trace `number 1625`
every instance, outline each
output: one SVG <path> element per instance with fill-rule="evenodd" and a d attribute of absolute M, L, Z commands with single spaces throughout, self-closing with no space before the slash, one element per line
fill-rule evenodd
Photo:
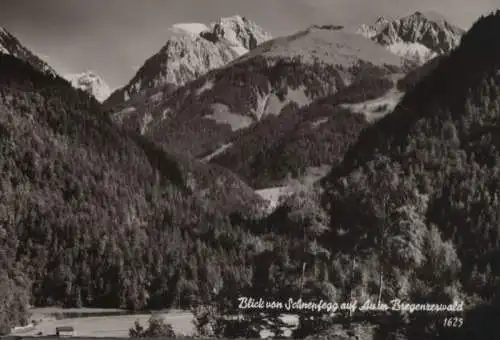
<path fill-rule="evenodd" d="M 443 323 L 444 327 L 451 328 L 458 328 L 462 326 L 464 322 L 462 317 L 445 317 Z"/>

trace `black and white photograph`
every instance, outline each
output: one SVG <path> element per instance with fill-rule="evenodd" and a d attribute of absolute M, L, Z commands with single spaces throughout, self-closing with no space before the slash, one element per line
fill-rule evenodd
<path fill-rule="evenodd" d="M 500 340 L 500 0 L 0 0 L 0 340 L 118 340 L 140 338 L 164 340 L 295 339 L 318 340 Z"/>

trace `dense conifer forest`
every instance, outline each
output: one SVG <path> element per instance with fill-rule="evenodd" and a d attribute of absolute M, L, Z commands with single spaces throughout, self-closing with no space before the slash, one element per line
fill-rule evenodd
<path fill-rule="evenodd" d="M 500 250 L 499 225 L 499 140 L 497 136 L 500 113 L 500 79 L 497 74 L 500 67 L 500 10 L 495 13 L 479 19 L 463 37 L 460 47 L 439 62 L 434 69 L 408 92 L 395 111 L 364 131 L 339 166 L 335 167 L 323 183 L 326 193 L 324 200 L 332 221 L 330 226 L 333 233 L 346 230 L 342 237 L 336 236 L 330 240 L 329 245 L 338 251 L 338 256 L 355 256 L 361 272 L 366 274 L 372 268 L 378 268 L 374 280 L 381 276 L 386 282 L 382 295 L 408 294 L 411 299 L 464 299 L 469 307 L 482 303 L 492 303 L 500 288 L 498 255 Z M 492 333 L 480 333 L 488 328 L 476 329 L 476 338 L 492 339 Z"/>
<path fill-rule="evenodd" d="M 500 235 L 499 230 L 499 140 L 497 136 L 500 113 L 500 34 L 500 11 L 478 20 L 464 37 L 459 48 L 423 71 L 419 81 L 407 87 L 408 91 L 395 111 L 362 131 L 339 165 L 333 167 L 329 175 L 312 188 L 303 188 L 254 230 L 275 233 L 280 245 L 288 248 L 283 263 L 292 264 L 289 274 L 280 277 L 292 278 L 304 264 L 307 298 L 314 299 L 348 300 L 354 298 L 360 301 L 389 301 L 396 298 L 417 303 L 431 302 L 447 304 L 463 300 L 465 311 L 454 316 L 464 317 L 464 326 L 457 328 L 444 327 L 443 318 L 448 314 L 414 313 L 401 318 L 396 314 L 380 318 L 364 314 L 349 318 L 351 326 L 362 320 L 378 324 L 375 339 L 497 339 L 498 327 L 494 316 L 498 311 Z M 302 316 L 300 328 L 331 331 L 334 320 L 320 320 Z M 269 296 L 287 296 L 293 292 L 273 289 Z M 291 283 L 283 280 L 264 287 L 290 287 Z"/>
<path fill-rule="evenodd" d="M 39 73 L 30 66 L 10 56 L 1 55 L 0 63 L 0 241 L 2 245 L 0 255 L 2 281 L 0 315 L 2 327 L 19 324 L 27 301 L 36 306 L 50 305 L 119 307 L 133 309 L 188 306 L 198 299 L 207 299 L 223 281 L 245 282 L 251 271 L 250 256 L 255 239 L 238 224 L 253 211 L 257 212 L 261 203 L 250 189 L 239 183 L 234 175 L 224 175 L 226 170 L 171 156 L 143 138 L 120 131 L 102 111 L 99 104 L 82 91 L 75 90 L 64 80 Z"/>

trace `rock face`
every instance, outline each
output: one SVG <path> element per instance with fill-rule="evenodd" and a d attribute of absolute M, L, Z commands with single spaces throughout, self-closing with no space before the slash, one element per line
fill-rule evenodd
<path fill-rule="evenodd" d="M 362 25 L 357 32 L 362 35 L 384 46 L 392 52 L 398 55 L 418 64 L 422 64 L 439 55 L 447 54 L 452 50 L 457 47 L 464 32 L 462 29 L 450 23 L 439 14 L 432 12 L 416 12 L 408 16 L 394 20 L 389 20 L 385 18 L 381 17 L 372 25 Z"/>
<path fill-rule="evenodd" d="M 98 75 L 92 71 L 88 71 L 83 73 L 70 75 L 66 76 L 66 78 L 71 83 L 73 87 L 85 91 L 93 96 L 100 102 L 102 102 L 108 98 L 111 92 L 111 90 L 106 82 Z"/>
<path fill-rule="evenodd" d="M 28 63 L 36 69 L 46 74 L 55 75 L 57 74 L 55 70 L 51 68 L 48 64 L 37 56 L 31 51 L 22 45 L 18 39 L 4 28 L 0 27 L 0 53 L 3 54 L 11 55 Z"/>
<path fill-rule="evenodd" d="M 272 37 L 255 23 L 241 16 L 233 16 L 220 19 L 209 25 L 197 23 L 182 23 L 174 25 L 170 30 L 170 36 L 165 44 L 158 53 L 149 58 L 127 85 L 114 92 L 110 97 L 107 103 L 112 106 L 118 105 L 140 94 L 145 94 L 152 89 L 160 87 L 164 90 L 171 91 L 197 78 L 211 70 L 222 66 L 234 59 L 246 53 L 251 49 Z"/>

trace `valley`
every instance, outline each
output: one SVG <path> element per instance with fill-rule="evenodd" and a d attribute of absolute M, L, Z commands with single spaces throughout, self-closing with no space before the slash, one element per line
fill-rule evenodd
<path fill-rule="evenodd" d="M 491 340 L 500 330 L 495 318 L 500 308 L 500 175 L 500 10 L 483 14 L 466 31 L 436 12 L 419 10 L 393 18 L 384 16 L 349 27 L 332 22 L 312 22 L 284 35 L 257 23 L 266 16 L 252 18 L 222 10 L 218 19 L 185 15 L 176 22 L 171 18 L 138 28 L 129 24 L 140 11 L 118 19 L 90 10 L 93 24 L 105 17 L 106 26 L 79 26 L 83 34 L 47 44 L 47 49 L 68 44 L 67 52 L 45 58 L 33 52 L 9 29 L 0 29 L 0 333 L 17 339 L 53 337 L 58 329 L 78 338 L 180 338 L 195 339 L 273 338 L 357 340 Z M 129 45 L 144 43 L 148 36 L 162 42 L 118 87 L 116 80 L 135 57 Z M 395 299 L 405 304 L 461 305 L 463 309 L 434 312 L 377 308 Z M 117 42 L 102 55 L 98 47 L 103 37 Z M 315 306 L 346 306 L 331 313 Z M 65 68 L 62 61 L 69 63 L 79 59 L 79 67 Z M 261 302 L 242 308 L 238 300 Z M 299 308 L 287 312 L 283 300 Z M 47 40 L 53 32 L 38 27 Z M 459 327 L 451 327 L 449 320 L 461 320 Z M 76 60 L 72 49 L 85 56 Z"/>
<path fill-rule="evenodd" d="M 39 308 L 30 311 L 32 315 L 31 319 L 37 321 L 36 325 L 25 330 L 22 329 L 16 330 L 10 334 L 16 336 L 28 337 L 45 336 L 55 336 L 56 327 L 73 327 L 76 336 L 80 337 L 99 338 L 129 338 L 129 329 L 133 327 L 135 321 L 138 320 L 142 324 L 146 325 L 152 313 L 146 313 L 130 314 L 124 310 L 88 309 Z M 192 335 L 195 331 L 192 322 L 193 316 L 190 312 L 176 311 L 164 312 L 166 313 L 159 312 L 154 314 L 164 318 L 166 322 L 173 325 L 174 331 L 178 334 Z M 84 316 L 71 317 L 72 313 Z M 109 315 L 103 316 L 104 313 L 109 313 Z"/>

